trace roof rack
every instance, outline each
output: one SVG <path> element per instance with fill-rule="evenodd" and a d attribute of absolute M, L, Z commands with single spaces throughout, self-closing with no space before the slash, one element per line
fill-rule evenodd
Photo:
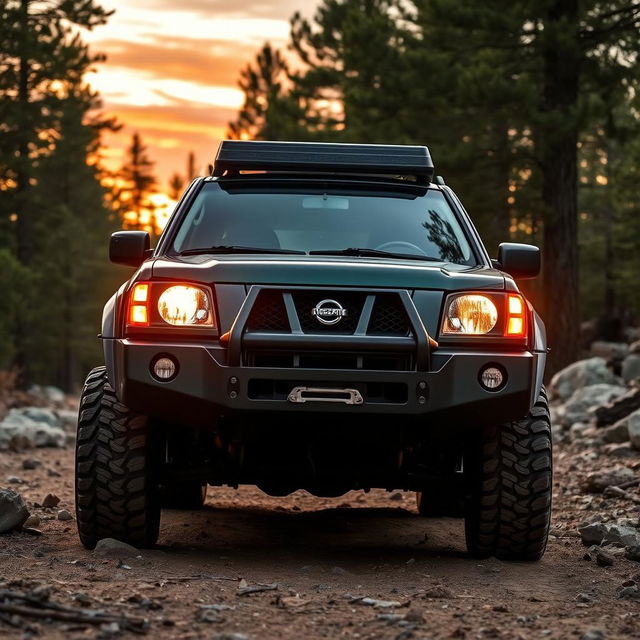
<path fill-rule="evenodd" d="M 399 176 L 415 176 L 417 182 L 427 184 L 433 179 L 434 167 L 428 148 L 423 146 L 300 142 L 232 141 L 224 141 L 220 144 L 211 175 L 219 177 L 244 171 L 292 171 L 371 174 L 381 174 Z"/>

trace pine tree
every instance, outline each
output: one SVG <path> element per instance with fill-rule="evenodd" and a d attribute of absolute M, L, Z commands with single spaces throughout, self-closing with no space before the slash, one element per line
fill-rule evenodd
<path fill-rule="evenodd" d="M 118 208 L 123 221 L 123 227 L 127 229 L 144 229 L 153 234 L 157 231 L 156 208 L 150 197 L 154 192 L 157 181 L 152 171 L 153 163 L 147 155 L 147 149 L 138 133 L 133 133 L 132 142 L 127 151 L 127 157 L 119 173 L 120 183 L 116 187 Z"/>
<path fill-rule="evenodd" d="M 16 255 L 23 278 L 37 278 L 34 268 L 35 228 L 47 218 L 48 210 L 37 207 L 33 197 L 37 168 L 54 147 L 66 105 L 65 100 L 68 86 L 77 85 L 93 63 L 102 58 L 91 54 L 77 32 L 78 27 L 90 29 L 105 23 L 110 13 L 93 0 L 51 0 L 45 3 L 32 0 L 6 0 L 0 4 L 0 141 L 0 222 L 4 230 L 11 232 L 3 235 L 3 245 Z M 31 318 L 26 311 L 14 329 L 14 362 L 21 374 L 21 385 L 28 384 L 31 374 L 29 322 Z M 26 309 L 34 309 L 36 301 L 28 300 Z M 18 290 L 24 285 L 19 281 L 13 281 L 13 286 Z M 22 297 L 27 294 L 24 289 L 13 293 Z"/>
<path fill-rule="evenodd" d="M 178 200 L 181 194 L 185 183 L 184 179 L 181 175 L 176 172 L 171 177 L 168 184 L 169 188 L 169 197 L 173 200 Z"/>
<path fill-rule="evenodd" d="M 297 139 L 306 136 L 297 119 L 301 114 L 294 95 L 288 92 L 288 67 L 280 51 L 273 49 L 268 42 L 256 56 L 255 65 L 248 64 L 241 72 L 239 85 L 245 94 L 245 101 L 236 121 L 229 123 L 227 135 L 232 139 L 253 139 L 270 140 Z"/>

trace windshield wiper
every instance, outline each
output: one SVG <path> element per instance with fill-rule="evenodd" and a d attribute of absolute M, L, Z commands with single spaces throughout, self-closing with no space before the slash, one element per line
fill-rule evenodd
<path fill-rule="evenodd" d="M 287 254 L 306 255 L 306 252 L 302 251 L 276 248 L 265 248 L 236 245 L 220 245 L 216 246 L 187 249 L 178 253 L 181 255 L 216 254 L 225 254 L 244 253 L 249 254 L 253 253 L 274 254 Z"/>
<path fill-rule="evenodd" d="M 369 248 L 356 248 L 355 247 L 337 250 L 317 250 L 309 251 L 309 255 L 345 256 L 366 257 L 384 257 L 426 261 L 443 262 L 440 259 L 424 255 L 409 254 L 392 252 Z"/>

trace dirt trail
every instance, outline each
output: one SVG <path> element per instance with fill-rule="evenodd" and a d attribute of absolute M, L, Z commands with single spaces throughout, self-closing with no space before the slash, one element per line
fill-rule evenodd
<path fill-rule="evenodd" d="M 0 588 L 26 590 L 41 585 L 52 587 L 51 599 L 64 604 L 148 618 L 151 636 L 161 638 L 236 640 L 314 638 L 438 639 L 453 638 L 555 639 L 582 638 L 589 630 L 602 629 L 605 635 L 586 638 L 640 638 L 640 602 L 618 599 L 623 583 L 640 582 L 640 564 L 620 558 L 609 568 L 583 559 L 585 552 L 574 526 L 598 505 L 573 489 L 581 473 L 575 453 L 565 452 L 557 460 L 554 533 L 544 560 L 534 564 L 469 559 L 465 554 L 462 520 L 426 520 L 416 515 L 414 494 L 352 493 L 337 499 L 319 499 L 300 492 L 284 499 L 269 498 L 254 488 L 232 489 L 210 488 L 206 509 L 200 512 L 164 511 L 159 547 L 152 551 L 142 551 L 142 558 L 102 558 L 80 547 L 74 523 L 56 520 L 57 509 L 73 510 L 72 450 L 33 450 L 27 454 L 0 453 L 0 485 L 12 474 L 25 482 L 14 486 L 30 504 L 41 503 L 47 493 L 54 493 L 62 500 L 56 509 L 30 508 L 42 518 L 40 537 L 19 533 L 0 536 Z M 116 629 L 39 621 L 33 627 L 45 638 L 112 637 Z M 0 623 L 0 638 L 25 638 L 25 631 Z M 239 596 L 238 587 L 277 584 L 277 589 Z M 22 469 L 23 458 L 39 458 L 45 466 L 29 472 Z M 631 516 L 630 504 L 608 499 L 608 506 Z M 362 597 L 400 603 L 386 608 L 364 604 Z M 200 605 L 225 605 L 206 609 Z"/>

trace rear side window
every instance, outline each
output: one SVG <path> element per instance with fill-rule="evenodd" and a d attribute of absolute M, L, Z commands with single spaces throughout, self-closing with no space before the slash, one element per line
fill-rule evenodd
<path fill-rule="evenodd" d="M 174 240 L 172 249 L 178 253 L 186 250 L 231 245 L 302 251 L 339 250 L 351 247 L 379 249 L 461 264 L 476 264 L 471 247 L 459 222 L 444 196 L 439 190 L 360 192 L 329 185 L 323 188 L 281 187 L 260 186 L 249 189 L 221 187 L 219 182 L 206 183 L 183 220 Z"/>

